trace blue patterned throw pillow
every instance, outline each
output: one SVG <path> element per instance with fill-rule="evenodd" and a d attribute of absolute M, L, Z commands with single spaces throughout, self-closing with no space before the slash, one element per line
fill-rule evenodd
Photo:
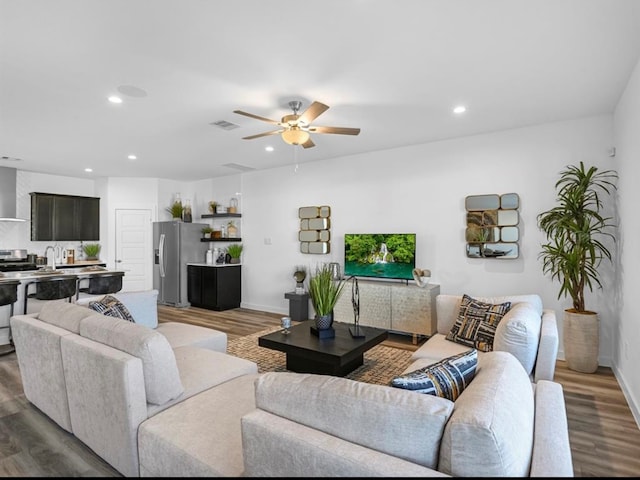
<path fill-rule="evenodd" d="M 405 374 L 394 378 L 391 382 L 391 386 L 414 391 L 420 393 L 428 394 L 445 398 L 454 402 L 474 378 L 477 364 L 477 349 L 472 350 L 446 358 L 436 363 Z"/>
<path fill-rule="evenodd" d="M 460 344 L 475 348 L 482 352 L 493 351 L 493 341 L 498 323 L 509 310 L 511 307 L 511 302 L 506 302 L 499 304 L 493 304 L 482 302 L 464 294 L 462 300 L 457 318 L 450 332 L 447 334 L 446 339 Z"/>
<path fill-rule="evenodd" d="M 101 300 L 89 302 L 88 307 L 104 315 L 122 319 L 127 321 L 134 322 L 134 320 L 131 314 L 124 304 L 123 304 L 116 298 L 110 295 L 106 295 Z"/>

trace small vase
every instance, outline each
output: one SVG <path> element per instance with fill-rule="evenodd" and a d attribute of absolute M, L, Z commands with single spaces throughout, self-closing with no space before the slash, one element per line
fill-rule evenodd
<path fill-rule="evenodd" d="M 320 316 L 321 315 L 317 315 L 315 316 L 315 320 L 316 328 L 319 330 L 325 330 L 331 328 L 333 321 L 333 315 L 334 314 L 330 313 L 329 314 Z"/>

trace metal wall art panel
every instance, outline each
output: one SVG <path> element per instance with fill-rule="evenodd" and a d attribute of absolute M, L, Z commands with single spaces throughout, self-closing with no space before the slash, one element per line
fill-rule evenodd
<path fill-rule="evenodd" d="M 467 257 L 479 258 L 514 259 L 519 257 L 519 231 L 518 227 L 519 219 L 518 209 L 519 205 L 519 196 L 514 192 L 501 195 L 493 194 L 467 196 L 465 200 L 466 218 L 465 241 L 467 242 L 466 251 Z"/>
<path fill-rule="evenodd" d="M 329 206 L 308 206 L 304 207 L 300 207 L 298 211 L 298 216 L 300 220 L 300 229 L 298 235 L 301 253 L 314 254 L 325 254 L 330 253 L 330 218 L 331 210 Z"/>

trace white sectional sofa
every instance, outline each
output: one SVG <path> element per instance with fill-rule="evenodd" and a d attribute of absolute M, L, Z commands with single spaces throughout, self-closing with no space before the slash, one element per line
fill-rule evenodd
<path fill-rule="evenodd" d="M 142 425 L 160 413 L 221 387 L 220 401 L 233 403 L 235 390 L 225 385 L 237 381 L 251 384 L 257 375 L 257 367 L 255 363 L 226 354 L 226 334 L 210 329 L 183 324 L 161 323 L 157 329 L 100 314 L 86 307 L 59 301 L 46 302 L 39 313 L 11 317 L 11 324 L 25 395 L 27 399 L 64 429 L 72 433 L 112 466 L 125 476 L 140 476 L 139 452 L 145 448 L 138 442 L 138 432 Z M 237 424 L 229 433 L 229 437 L 237 436 L 236 455 L 222 455 L 219 469 L 239 475 L 243 469 L 238 415 Z M 209 402 L 209 396 L 201 399 L 203 409 Z M 141 293 L 138 299 L 148 298 L 149 293 Z M 254 407 L 251 395 L 247 411 Z"/>
<path fill-rule="evenodd" d="M 488 352 L 479 356 L 476 376 L 455 401 L 387 386 L 373 385 L 336 377 L 290 373 L 258 373 L 256 364 L 226 354 L 226 334 L 209 329 L 170 322 L 157 325 L 156 291 L 116 295 L 144 326 L 98 314 L 87 308 L 62 301 L 47 303 L 39 313 L 10 318 L 26 398 L 124 475 L 154 477 L 223 476 L 569 476 L 573 474 L 562 386 L 542 378 L 532 384 L 529 370 L 513 352 Z M 540 362 L 540 344 L 535 363 Z"/>

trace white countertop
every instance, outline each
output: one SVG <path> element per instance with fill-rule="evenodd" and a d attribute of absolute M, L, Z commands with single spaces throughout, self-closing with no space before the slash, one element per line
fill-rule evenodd
<path fill-rule="evenodd" d="M 80 266 L 76 268 L 57 269 L 52 272 L 45 273 L 40 270 L 8 272 L 1 272 L 0 281 L 5 280 L 25 280 L 39 278 L 44 278 L 75 275 L 82 277 L 88 277 L 94 275 L 117 272 L 120 270 L 85 270 L 86 267 Z"/>
<path fill-rule="evenodd" d="M 236 263 L 232 264 L 230 263 L 218 264 L 198 263 L 188 263 L 186 264 L 191 266 L 210 267 L 230 267 L 239 266 L 242 264 L 240 263 Z"/>

